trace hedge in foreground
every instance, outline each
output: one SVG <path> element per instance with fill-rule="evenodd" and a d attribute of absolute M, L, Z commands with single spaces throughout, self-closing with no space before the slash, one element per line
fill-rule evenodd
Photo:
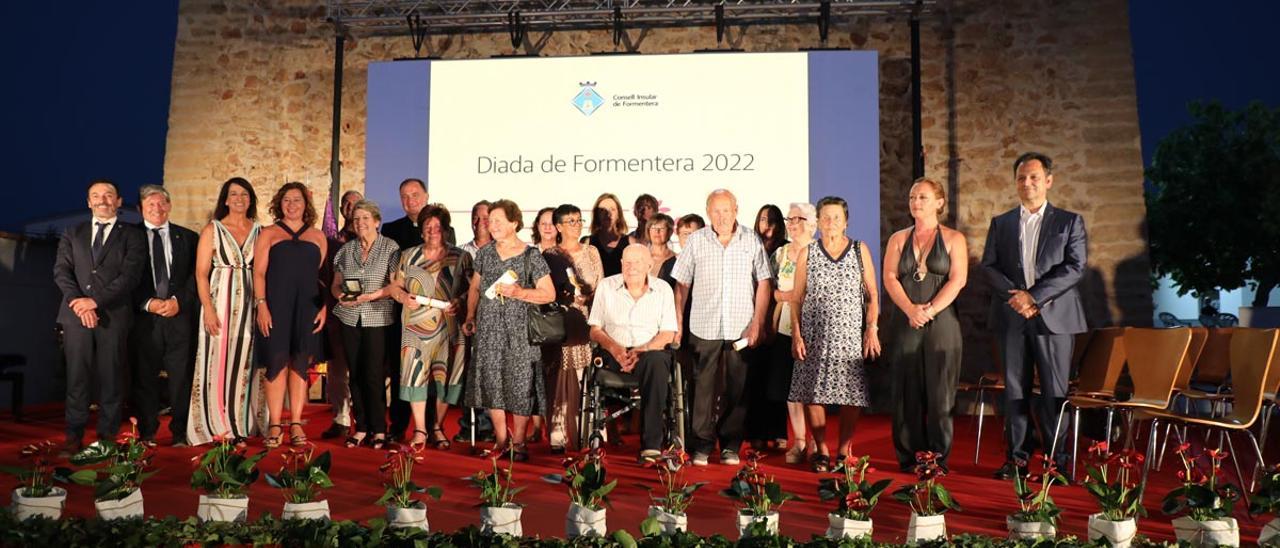
<path fill-rule="evenodd" d="M 559 547 L 644 548 L 716 548 L 736 546 L 756 547 L 863 548 L 898 546 L 903 545 L 857 540 L 833 541 L 818 537 L 805 541 L 782 536 L 758 538 L 737 542 L 720 535 L 706 537 L 690 534 L 667 537 L 633 537 L 625 531 L 615 531 L 607 538 L 581 538 L 571 541 L 530 537 L 486 536 L 473 526 L 449 533 L 387 528 L 384 520 L 372 519 L 367 526 L 351 521 L 278 520 L 268 514 L 251 523 L 201 523 L 194 516 L 181 521 L 171 516 L 163 519 L 106 520 L 77 518 L 16 520 L 8 509 L 0 509 L 0 545 L 32 547 L 176 546 L 262 545 L 292 547 L 310 546 L 357 547 L 403 546 L 456 548 L 554 548 Z M 1064 537 L 1055 541 L 1014 542 L 999 538 L 971 535 L 957 535 L 948 542 L 923 542 L 922 547 L 956 546 L 971 547 L 1059 547 L 1094 546 L 1073 537 Z M 1173 546 L 1172 544 L 1154 543 L 1140 537 L 1134 546 Z"/>

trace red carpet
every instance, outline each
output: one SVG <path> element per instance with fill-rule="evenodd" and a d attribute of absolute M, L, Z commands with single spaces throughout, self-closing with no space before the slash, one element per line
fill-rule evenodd
<path fill-rule="evenodd" d="M 989 421 L 980 464 L 972 465 L 975 422 L 964 416 L 956 420 L 956 443 L 951 475 L 943 481 L 964 507 L 964 512 L 947 514 L 950 534 L 969 533 L 1005 536 L 1005 516 L 1017 508 L 1011 483 L 992 479 L 989 474 L 1003 462 L 1000 420 Z M 334 518 L 361 521 L 384 516 L 384 510 L 373 504 L 381 494 L 377 470 L 384 453 L 364 448 L 346 449 L 339 440 L 317 439 L 330 422 L 327 405 L 311 405 L 306 430 L 321 450 L 332 450 L 334 488 L 326 492 Z M 415 481 L 421 485 L 436 485 L 445 489 L 441 501 L 428 502 L 431 529 L 449 531 L 477 523 L 477 491 L 463 478 L 490 464 L 488 460 L 470 455 L 466 444 L 457 444 L 448 452 L 428 450 L 426 463 L 415 470 Z M 563 487 L 544 482 L 542 475 L 561 472 L 559 456 L 548 454 L 545 445 L 533 448 L 530 462 L 516 464 L 516 482 L 528 488 L 516 497 L 525 507 L 523 522 L 525 534 L 561 538 L 568 499 Z M 146 511 L 151 515 L 191 516 L 196 513 L 197 495 L 188 485 L 191 460 L 203 448 L 166 448 L 167 437 L 161 437 L 156 462 L 159 472 L 144 485 Z M 803 540 L 825 531 L 828 505 L 817 498 L 816 487 L 819 476 L 802 467 L 786 465 L 780 453 L 770 455 L 762 462 L 769 473 L 775 474 L 784 488 L 805 500 L 789 502 L 781 510 L 781 533 Z M 656 474 L 635 464 L 636 437 L 625 436 L 626 445 L 610 447 L 609 473 L 618 480 L 609 517 L 609 529 L 624 528 L 635 534 L 648 506 L 647 492 L 639 485 L 657 485 Z M 708 468 L 688 468 L 689 481 L 710 481 L 690 508 L 690 529 L 699 534 L 720 533 L 735 539 L 734 502 L 718 494 L 737 468 L 718 465 L 714 459 Z M 20 445 L 44 438 L 62 442 L 61 406 L 29 407 L 27 422 L 0 421 L 0 464 L 17 464 Z M 896 486 L 913 478 L 896 470 L 887 416 L 871 415 L 862 419 L 855 440 L 858 451 L 870 454 L 878 471 L 872 477 L 892 477 Z M 1157 540 L 1172 540 L 1170 519 L 1159 512 L 1159 499 L 1177 483 L 1168 458 L 1163 472 L 1153 472 L 1145 503 L 1149 516 L 1139 520 L 1139 532 Z M 1082 487 L 1054 487 L 1053 496 L 1063 511 L 1059 533 L 1084 537 L 1089 516 L 1097 507 Z M 902 541 L 910 510 L 885 495 L 873 514 L 876 541 Z M 250 518 L 266 513 L 279 516 L 284 497 L 261 480 L 251 488 Z M 93 513 L 90 487 L 70 486 L 67 508 L 70 515 L 90 517 Z M 1250 521 L 1241 502 L 1236 508 L 1244 545 L 1253 544 L 1264 521 Z M 263 461 L 263 470 L 274 471 L 280 464 L 280 456 L 272 454 Z M 2 486 L 9 491 L 17 483 L 10 476 Z M 447 425 L 451 435 L 457 423 L 451 418 Z"/>

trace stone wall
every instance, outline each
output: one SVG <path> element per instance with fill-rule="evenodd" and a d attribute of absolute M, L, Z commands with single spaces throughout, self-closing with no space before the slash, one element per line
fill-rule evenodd
<path fill-rule="evenodd" d="M 1048 153 L 1058 161 L 1051 201 L 1084 214 L 1090 234 L 1087 300 L 1091 325 L 1150 324 L 1152 303 L 1143 223 L 1142 168 L 1126 1 L 1112 0 L 1060 3 L 1047 0 L 944 0 L 937 14 L 921 24 L 923 120 L 927 175 L 945 181 L 951 192 L 950 223 L 967 234 L 974 263 L 980 257 L 990 217 L 1016 205 L 1011 163 L 1020 152 L 1033 149 Z M 263 202 L 286 179 L 305 181 L 323 196 L 328 186 L 334 38 L 320 0 L 183 0 L 180 7 L 164 180 L 175 195 L 175 220 L 190 225 L 204 224 L 222 180 L 242 175 L 254 183 Z M 881 64 L 881 159 L 882 239 L 910 222 L 904 200 L 911 181 L 910 49 L 907 19 L 858 17 L 832 23 L 830 47 L 878 50 Z M 346 40 L 341 156 L 343 188 L 363 188 L 366 69 L 369 62 L 414 56 L 409 38 L 357 36 Z M 729 45 L 748 51 L 792 51 L 818 45 L 815 25 L 730 28 Z M 690 52 L 717 46 L 711 27 L 630 31 L 627 43 L 642 53 Z M 522 50 L 546 56 L 578 55 L 614 49 L 609 32 L 532 32 Z M 424 53 L 447 58 L 480 58 L 513 52 L 506 34 L 430 36 Z M 958 305 L 969 340 L 985 341 L 987 288 L 977 269 Z M 966 347 L 966 369 L 984 367 L 990 354 L 984 343 Z"/>

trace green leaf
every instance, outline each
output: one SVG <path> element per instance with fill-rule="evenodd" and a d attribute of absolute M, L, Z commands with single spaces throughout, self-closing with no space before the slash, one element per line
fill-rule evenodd
<path fill-rule="evenodd" d="M 326 451 L 314 459 L 312 466 L 318 467 L 321 470 L 326 473 L 330 470 L 331 462 L 331 455 L 329 451 Z"/>
<path fill-rule="evenodd" d="M 425 489 L 425 493 L 432 498 L 436 500 L 440 499 L 443 493 L 443 489 L 438 486 L 432 486 Z"/>
<path fill-rule="evenodd" d="M 961 511 L 960 505 L 952 497 L 948 490 L 941 484 L 938 483 L 933 485 L 934 495 L 945 508 L 956 511 Z"/>
<path fill-rule="evenodd" d="M 641 522 L 640 526 L 641 534 L 647 537 L 661 535 L 662 529 L 655 517 L 648 517 Z"/>
<path fill-rule="evenodd" d="M 90 469 L 81 469 L 83 470 L 78 470 L 70 474 L 69 478 L 75 483 L 81 485 L 93 485 L 97 478 L 97 471 Z"/>
<path fill-rule="evenodd" d="M 637 541 L 625 530 L 620 529 L 614 532 L 612 536 L 614 541 L 623 548 L 637 548 Z"/>

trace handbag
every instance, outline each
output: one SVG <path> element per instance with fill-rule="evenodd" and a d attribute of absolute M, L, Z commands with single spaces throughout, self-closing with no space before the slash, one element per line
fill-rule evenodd
<path fill-rule="evenodd" d="M 566 338 L 565 318 L 566 310 L 564 306 L 554 302 L 541 305 L 528 305 L 527 312 L 528 341 L 532 345 L 555 345 L 562 344 Z M 526 280 L 526 286 L 531 288 L 535 286 L 535 282 L 532 278 L 529 253 L 537 251 L 531 248 L 524 253 L 524 276 Z"/>

